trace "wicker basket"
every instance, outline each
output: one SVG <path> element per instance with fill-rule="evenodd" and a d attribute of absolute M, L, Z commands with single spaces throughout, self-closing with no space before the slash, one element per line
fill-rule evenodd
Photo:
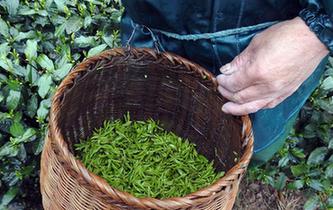
<path fill-rule="evenodd" d="M 252 154 L 253 146 L 253 140 L 249 116 L 239 117 L 224 114 L 221 110 L 221 106 L 225 101 L 216 90 L 217 86 L 215 78 L 207 71 L 201 67 L 185 59 L 170 53 L 164 53 L 160 54 L 150 49 L 136 48 L 132 49 L 115 49 L 104 52 L 81 63 L 66 77 L 58 88 L 53 98 L 49 123 L 49 129 L 42 155 L 40 180 L 43 199 L 43 205 L 45 209 L 78 209 L 82 210 L 101 209 L 217 209 L 231 209 L 234 203 L 240 180 L 245 172 Z M 198 152 L 206 156 L 210 160 L 214 160 L 216 170 L 226 170 L 226 175 L 210 186 L 183 197 L 178 197 L 166 199 L 144 198 L 137 198 L 128 193 L 120 191 L 112 187 L 103 179 L 88 171 L 80 161 L 75 158 L 72 145 L 80 139 L 84 139 L 91 135 L 94 128 L 100 127 L 105 119 L 111 120 L 121 118 L 128 110 L 131 114 L 131 118 L 138 120 L 152 118 L 160 121 L 166 129 L 174 132 L 183 137 L 188 138 L 197 145 Z"/>

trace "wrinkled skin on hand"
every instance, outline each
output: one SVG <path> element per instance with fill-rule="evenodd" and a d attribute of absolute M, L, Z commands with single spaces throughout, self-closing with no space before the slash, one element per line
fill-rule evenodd
<path fill-rule="evenodd" d="M 255 36 L 245 50 L 240 54 L 234 58 L 232 62 L 221 67 L 221 74 L 216 77 L 219 85 L 218 89 L 221 94 L 230 101 L 225 104 L 222 108 L 223 111 L 234 115 L 242 115 L 256 112 L 261 109 L 273 108 L 295 92 L 300 86 L 313 72 L 322 59 L 328 54 L 328 50 L 324 45 L 301 19 L 297 17 L 291 20 L 285 21 L 272 26 Z"/>

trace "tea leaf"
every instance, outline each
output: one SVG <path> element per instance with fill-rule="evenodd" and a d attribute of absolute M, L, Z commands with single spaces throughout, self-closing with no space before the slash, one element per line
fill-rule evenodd
<path fill-rule="evenodd" d="M 0 17 L 0 35 L 1 33 L 4 37 L 8 37 L 9 35 L 9 28 L 6 22 Z"/>
<path fill-rule="evenodd" d="M 7 98 L 7 105 L 8 109 L 12 110 L 16 109 L 19 103 L 21 96 L 21 92 L 19 91 L 14 90 L 10 90 L 9 93 L 8 97 Z"/>
<path fill-rule="evenodd" d="M 87 57 L 90 57 L 99 53 L 103 51 L 107 46 L 106 44 L 102 44 L 89 50 L 88 53 Z"/>
<path fill-rule="evenodd" d="M 3 196 L 1 200 L 0 206 L 2 210 L 2 208 L 6 208 L 4 207 L 9 204 L 15 197 L 19 191 L 19 188 L 17 187 L 12 187 L 14 188 L 10 188 Z"/>
<path fill-rule="evenodd" d="M 8 10 L 9 15 L 14 16 L 12 15 L 16 15 L 19 5 L 19 0 L 6 0 L 7 12 Z"/>
<path fill-rule="evenodd" d="M 317 148 L 311 152 L 311 153 L 307 161 L 307 164 L 318 164 L 322 161 L 323 161 L 328 151 L 329 150 L 325 147 L 319 147 Z"/>
<path fill-rule="evenodd" d="M 26 45 L 25 51 L 24 51 L 26 58 L 30 61 L 31 61 L 37 57 L 37 41 L 35 40 L 27 40 Z"/>
<path fill-rule="evenodd" d="M 78 16 L 72 16 L 71 18 L 67 20 L 65 27 L 65 29 L 67 33 L 68 34 L 70 34 L 79 31 L 82 26 L 82 19 Z"/>
<path fill-rule="evenodd" d="M 79 144 L 75 145 L 76 151 L 80 153 L 80 157 L 87 168 L 96 174 L 103 177 L 114 187 L 131 193 L 138 197 L 150 197 L 163 198 L 186 195 L 210 184 L 224 175 L 223 172 L 216 173 L 212 164 L 203 156 L 198 154 L 195 149 L 195 145 L 186 140 L 181 139 L 173 133 L 164 131 L 157 122 L 152 120 L 142 121 L 132 121 L 128 113 L 123 121 L 117 120 L 111 122 L 105 121 L 102 127 L 97 129 L 89 139 Z"/>
<path fill-rule="evenodd" d="M 315 196 L 314 196 L 307 200 L 305 204 L 304 205 L 304 210 L 312 210 L 316 209 L 319 203 L 320 199 L 316 194 Z"/>
<path fill-rule="evenodd" d="M 39 65 L 43 68 L 47 70 L 52 71 L 54 70 L 54 65 L 52 60 L 48 58 L 48 56 L 44 54 L 40 54 L 42 55 L 38 56 L 37 61 Z"/>

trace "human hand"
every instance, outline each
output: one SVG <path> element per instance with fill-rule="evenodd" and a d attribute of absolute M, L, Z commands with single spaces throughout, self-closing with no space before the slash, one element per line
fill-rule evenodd
<path fill-rule="evenodd" d="M 241 54 L 234 58 L 232 62 L 221 67 L 220 71 L 223 72 L 217 78 L 219 92 L 230 101 L 225 104 L 222 108 L 223 111 L 234 115 L 243 115 L 256 112 L 261 109 L 269 108 L 273 108 L 297 90 L 300 86 L 312 73 L 323 58 L 328 54 L 328 50 L 324 45 L 301 19 L 298 17 L 293 19 L 276 24 L 256 35 L 252 40 L 249 45 Z"/>

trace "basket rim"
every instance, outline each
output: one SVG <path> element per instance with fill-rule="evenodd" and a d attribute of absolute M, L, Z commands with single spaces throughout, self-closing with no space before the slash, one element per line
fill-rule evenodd
<path fill-rule="evenodd" d="M 199 204 L 212 199 L 210 197 L 214 195 L 233 184 L 235 180 L 241 179 L 251 159 L 253 151 L 253 144 L 254 142 L 251 121 L 248 115 L 242 116 L 241 119 L 243 123 L 242 132 L 242 141 L 245 148 L 242 156 L 234 166 L 226 172 L 224 176 L 212 184 L 208 186 L 183 197 L 175 197 L 162 199 L 152 198 L 138 198 L 129 193 L 117 189 L 108 184 L 104 179 L 91 172 L 85 167 L 81 161 L 75 158 L 74 154 L 70 152 L 68 145 L 61 134 L 60 129 L 57 122 L 61 105 L 61 96 L 72 86 L 77 75 L 81 72 L 86 71 L 88 66 L 95 63 L 100 60 L 112 57 L 125 56 L 128 52 L 134 55 L 141 54 L 148 54 L 155 59 L 162 58 L 173 64 L 183 65 L 187 70 L 199 73 L 203 76 L 207 76 L 207 79 L 212 82 L 217 89 L 217 83 L 215 77 L 208 71 L 199 65 L 192 62 L 178 55 L 168 52 L 158 53 L 149 48 L 133 48 L 129 49 L 119 48 L 114 48 L 103 52 L 99 54 L 86 59 L 74 67 L 61 83 L 57 89 L 52 99 L 52 103 L 49 118 L 49 133 L 52 137 L 48 139 L 52 141 L 59 147 L 62 158 L 71 165 L 72 169 L 76 171 L 86 182 L 112 198 L 140 208 L 168 208 L 168 209 L 189 207 L 195 204 Z"/>

